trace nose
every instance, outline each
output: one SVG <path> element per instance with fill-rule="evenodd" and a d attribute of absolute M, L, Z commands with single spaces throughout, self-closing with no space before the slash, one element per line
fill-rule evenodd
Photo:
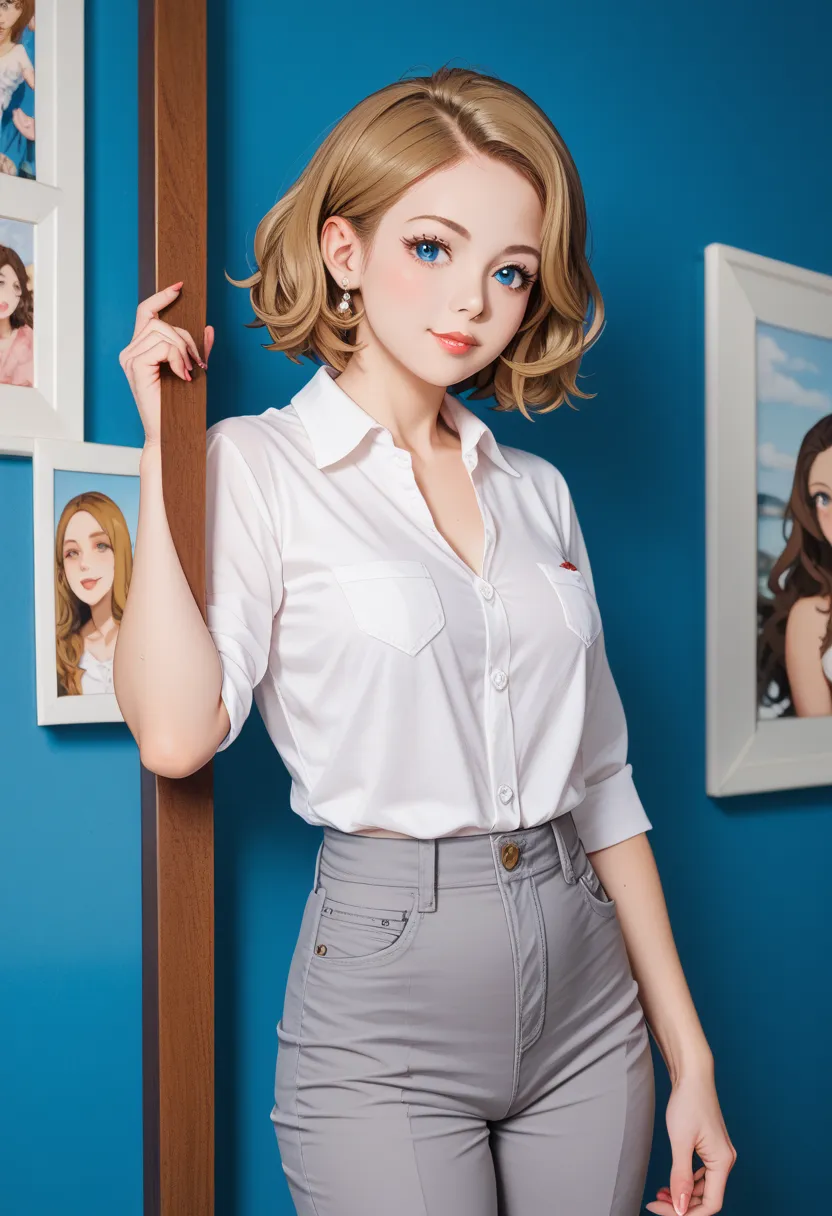
<path fill-rule="evenodd" d="M 455 312 L 466 311 L 469 317 L 477 317 L 484 309 L 484 292 L 482 279 L 460 285 L 451 302 L 451 309 Z"/>

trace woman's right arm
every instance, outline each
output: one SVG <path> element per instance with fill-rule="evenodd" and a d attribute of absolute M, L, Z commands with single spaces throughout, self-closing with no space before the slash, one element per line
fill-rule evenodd
<path fill-rule="evenodd" d="M 180 778 L 200 769 L 214 754 L 230 728 L 228 713 L 221 699 L 222 669 L 219 655 L 180 564 L 167 521 L 162 485 L 159 368 L 166 361 L 182 379 L 190 380 L 191 356 L 201 359 L 189 332 L 159 320 L 158 311 L 177 297 L 179 286 L 165 289 L 139 304 L 133 340 L 121 353 L 120 359 L 141 415 L 146 437 L 140 460 L 140 503 L 131 579 L 115 650 L 113 670 L 115 696 L 127 724 L 139 746 L 142 763 L 155 774 Z M 213 341 L 212 327 L 205 327 L 206 360 Z"/>
<path fill-rule="evenodd" d="M 161 449 L 158 443 L 145 444 L 140 460 L 140 505 L 130 586 L 117 639 L 113 669 L 115 693 L 121 712 L 140 748 L 142 764 L 157 774 L 170 777 L 186 776 L 202 767 L 213 755 L 230 728 L 229 715 L 220 697 L 222 670 L 218 653 L 180 564 L 167 521 L 162 490 Z"/>
<path fill-rule="evenodd" d="M 800 597 L 791 607 L 787 619 L 785 635 L 785 663 L 792 701 L 797 717 L 828 716 L 832 711 L 832 696 L 829 683 L 824 673 L 820 653 L 821 644 L 825 635 L 829 615 L 819 610 L 822 602 L 819 596 Z"/>

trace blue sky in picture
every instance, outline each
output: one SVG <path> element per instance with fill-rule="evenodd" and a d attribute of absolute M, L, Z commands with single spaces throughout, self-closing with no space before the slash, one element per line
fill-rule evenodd
<path fill-rule="evenodd" d="M 34 224 L 24 221 L 15 220 L 2 217 L 0 221 L 0 243 L 13 248 L 19 255 L 25 266 L 30 267 L 34 261 Z"/>
<path fill-rule="evenodd" d="M 823 416 L 832 412 L 832 340 L 759 322 L 757 328 L 757 493 L 779 501 L 781 510 L 790 497 L 797 453 L 804 435 Z M 778 556 L 785 544 L 782 518 L 775 502 L 763 498 L 763 505 L 758 516 L 758 548 L 772 557 Z"/>

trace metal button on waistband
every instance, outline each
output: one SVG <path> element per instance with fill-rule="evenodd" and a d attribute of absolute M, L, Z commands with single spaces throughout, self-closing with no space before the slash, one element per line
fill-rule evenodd
<path fill-rule="evenodd" d="M 502 863 L 507 870 L 513 870 L 516 866 L 520 857 L 520 852 L 518 847 L 514 842 L 510 842 L 503 845 L 501 852 L 501 857 Z"/>
<path fill-rule="evenodd" d="M 319 955 L 325 955 L 327 951 L 327 948 L 325 944 L 318 944 L 315 949 L 315 953 Z"/>

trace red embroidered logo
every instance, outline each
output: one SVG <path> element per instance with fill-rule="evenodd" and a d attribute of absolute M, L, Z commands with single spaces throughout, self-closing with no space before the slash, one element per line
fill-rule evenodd
<path fill-rule="evenodd" d="M 560 563 L 561 568 L 565 568 L 572 571 L 577 571 L 577 567 L 570 562 L 566 561 Z"/>

